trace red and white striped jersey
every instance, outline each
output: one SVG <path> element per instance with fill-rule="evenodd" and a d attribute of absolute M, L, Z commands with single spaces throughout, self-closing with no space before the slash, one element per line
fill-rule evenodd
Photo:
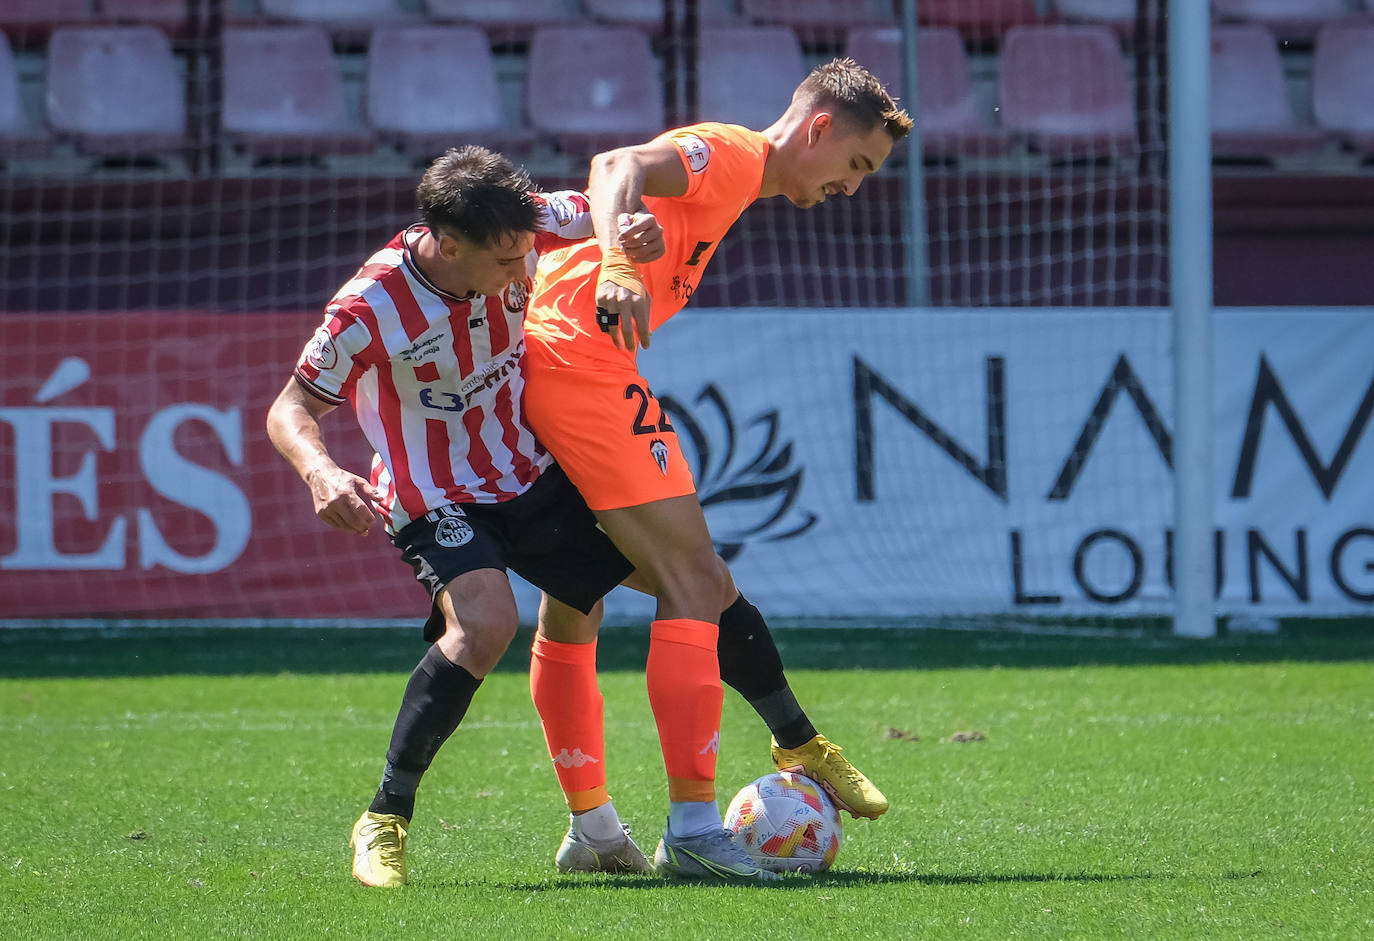
<path fill-rule="evenodd" d="M 363 431 L 375 451 L 370 479 L 386 495 L 379 508 L 391 533 L 430 511 L 449 504 L 504 502 L 526 491 L 553 460 L 532 434 L 523 413 L 525 341 L 522 330 L 529 280 L 512 283 L 500 296 L 459 298 L 435 287 L 413 262 L 410 246 L 426 227 L 414 225 L 399 233 L 338 290 L 326 309 L 324 321 L 307 344 L 296 366 L 295 375 L 312 394 L 333 405 L 351 401 Z M 544 208 L 534 250 L 526 262 L 531 277 L 539 251 L 593 235 L 589 204 L 580 192 L 538 194 Z"/>

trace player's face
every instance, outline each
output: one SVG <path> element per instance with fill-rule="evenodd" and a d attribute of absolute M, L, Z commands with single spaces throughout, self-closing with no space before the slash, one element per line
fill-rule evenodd
<path fill-rule="evenodd" d="M 892 151 L 893 140 L 881 123 L 865 133 L 850 129 L 844 121 L 836 121 L 828 112 L 814 115 L 808 130 L 807 145 L 798 157 L 793 178 L 783 194 L 799 208 L 808 209 L 820 204 L 829 196 L 840 195 L 852 196 L 867 176 L 877 171 Z"/>
<path fill-rule="evenodd" d="M 472 293 L 488 296 L 499 295 L 509 285 L 528 276 L 526 258 L 534 248 L 535 232 L 521 232 L 508 235 L 491 244 L 480 244 L 464 239 L 454 239 L 447 235 L 444 240 L 454 243 L 445 247 L 456 274 Z"/>

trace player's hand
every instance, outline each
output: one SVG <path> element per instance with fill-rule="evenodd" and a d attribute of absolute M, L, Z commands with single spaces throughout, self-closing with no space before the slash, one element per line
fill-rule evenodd
<path fill-rule="evenodd" d="M 650 347 L 650 298 L 606 279 L 597 285 L 596 303 L 598 315 L 607 316 L 613 321 L 606 330 L 616 348 L 631 351 L 636 349 L 636 335 L 639 345 L 646 349 Z"/>
<path fill-rule="evenodd" d="M 374 521 L 374 506 L 382 501 L 384 495 L 366 480 L 336 466 L 311 473 L 308 480 L 317 516 L 330 526 L 362 535 L 366 535 Z"/>
<path fill-rule="evenodd" d="M 648 212 L 634 213 L 621 213 L 618 219 L 619 233 L 618 237 L 620 246 L 629 260 L 637 264 L 651 262 L 663 256 L 666 250 L 662 228 L 654 215 Z"/>

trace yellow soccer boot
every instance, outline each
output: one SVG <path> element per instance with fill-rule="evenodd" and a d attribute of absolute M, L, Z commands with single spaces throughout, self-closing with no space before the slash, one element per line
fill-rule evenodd
<path fill-rule="evenodd" d="M 796 773 L 814 780 L 825 790 L 837 807 L 856 817 L 876 819 L 889 809 L 888 799 L 841 754 L 842 749 L 818 734 L 803 745 L 792 749 L 783 749 L 773 740 L 770 754 L 779 771 Z"/>
<path fill-rule="evenodd" d="M 382 814 L 366 811 L 353 826 L 350 846 L 354 851 L 352 874 L 365 885 L 377 887 L 400 887 L 406 882 L 406 868 L 405 857 L 408 820 L 398 815 Z"/>

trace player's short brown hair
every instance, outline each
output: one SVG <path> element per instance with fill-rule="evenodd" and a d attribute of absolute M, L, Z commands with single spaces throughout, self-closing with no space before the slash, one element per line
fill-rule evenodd
<path fill-rule="evenodd" d="M 882 124 L 894 142 L 904 139 L 913 127 L 912 119 L 905 110 L 899 108 L 878 78 L 851 58 L 846 57 L 835 59 L 812 70 L 794 92 L 793 102 L 805 101 L 810 105 L 822 105 L 835 108 L 866 129 Z"/>
<path fill-rule="evenodd" d="M 533 184 L 527 172 L 511 163 L 506 157 L 482 147 L 469 145 L 458 149 L 450 149 L 433 161 L 424 174 L 416 190 L 417 207 L 421 218 L 433 230 L 441 230 L 484 246 L 496 245 L 517 234 L 537 230 L 541 210 L 533 195 Z"/>

